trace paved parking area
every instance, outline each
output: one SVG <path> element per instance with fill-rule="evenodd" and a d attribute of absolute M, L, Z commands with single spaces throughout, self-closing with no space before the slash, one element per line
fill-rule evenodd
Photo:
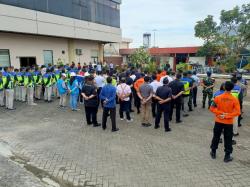
<path fill-rule="evenodd" d="M 35 168 L 39 171 L 43 171 L 52 179 L 62 186 L 93 186 L 116 187 L 121 186 L 134 187 L 141 186 L 145 187 L 178 186 L 188 186 L 193 187 L 210 186 L 239 186 L 250 187 L 250 115 L 249 117 L 250 105 L 248 97 L 245 103 L 245 111 L 243 125 L 239 130 L 240 136 L 236 138 L 237 144 L 234 148 L 234 162 L 226 164 L 223 161 L 224 154 L 222 143 L 218 151 L 218 159 L 212 160 L 209 155 L 209 148 L 212 135 L 213 121 L 213 116 L 207 109 L 203 109 L 199 106 L 192 112 L 190 116 L 184 119 L 184 123 L 180 124 L 171 123 L 172 132 L 168 133 L 164 132 L 163 128 L 156 130 L 153 127 L 147 128 L 140 126 L 140 119 L 137 114 L 133 114 L 134 122 L 128 125 L 125 121 L 117 120 L 120 130 L 116 133 L 111 133 L 110 124 L 108 126 L 108 130 L 104 131 L 100 128 L 95 128 L 86 125 L 84 114 L 83 105 L 80 112 L 72 112 L 68 109 L 64 110 L 57 108 L 57 101 L 51 104 L 39 102 L 37 106 L 30 107 L 22 103 L 16 103 L 17 111 L 7 111 L 2 108 L 0 110 L 0 140 L 8 143 L 12 148 L 15 154 L 19 158 L 23 158 L 28 166 L 33 166 L 31 172 L 38 173 L 33 171 Z M 6 183 L 0 178 L 0 185 Z M 100 122 L 101 116 L 101 108 L 98 117 Z"/>

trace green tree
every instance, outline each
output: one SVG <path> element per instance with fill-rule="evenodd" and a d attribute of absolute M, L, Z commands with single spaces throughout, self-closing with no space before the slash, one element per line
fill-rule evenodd
<path fill-rule="evenodd" d="M 208 56 L 206 57 L 211 57 L 218 53 L 223 53 L 224 55 L 221 62 L 227 66 L 229 66 L 228 69 L 230 72 L 233 68 L 235 69 L 237 61 L 241 51 L 247 47 L 250 43 L 250 4 L 245 4 L 241 8 L 237 6 L 230 10 L 221 10 L 220 23 L 218 24 L 213 20 L 213 16 L 208 16 L 203 21 L 198 21 L 195 27 L 195 36 L 200 38 L 204 40 L 204 44 L 199 50 L 198 54 L 202 54 Z"/>
<path fill-rule="evenodd" d="M 147 49 L 146 49 L 142 47 L 138 49 L 136 49 L 136 51 L 134 53 L 129 56 L 130 60 L 134 67 L 140 68 L 138 67 L 143 67 L 147 64 L 149 63 L 151 58 L 149 53 L 148 53 Z"/>

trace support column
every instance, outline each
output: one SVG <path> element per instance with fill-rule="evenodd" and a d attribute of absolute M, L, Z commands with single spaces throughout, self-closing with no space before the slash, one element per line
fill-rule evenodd
<path fill-rule="evenodd" d="M 68 62 L 70 65 L 73 60 L 75 63 L 76 58 L 75 45 L 75 41 L 73 39 L 69 39 L 68 42 L 68 52 L 69 60 Z"/>
<path fill-rule="evenodd" d="M 104 44 L 100 43 L 98 45 L 98 61 L 100 62 L 104 62 Z"/>

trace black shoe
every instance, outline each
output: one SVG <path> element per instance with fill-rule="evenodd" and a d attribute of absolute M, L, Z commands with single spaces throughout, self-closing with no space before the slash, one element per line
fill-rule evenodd
<path fill-rule="evenodd" d="M 137 114 L 140 114 L 140 111 L 137 111 Z"/>
<path fill-rule="evenodd" d="M 98 127 L 102 125 L 99 123 L 95 124 L 94 123 L 93 127 Z"/>
<path fill-rule="evenodd" d="M 211 151 L 210 154 L 210 155 L 212 159 L 216 159 L 216 152 L 215 151 Z"/>
<path fill-rule="evenodd" d="M 175 122 L 177 123 L 182 123 L 182 120 L 178 120 L 178 121 Z"/>
<path fill-rule="evenodd" d="M 204 110 L 205 106 L 205 105 L 203 105 L 202 107 Z"/>
<path fill-rule="evenodd" d="M 165 132 L 170 132 L 171 130 L 171 128 L 167 128 L 169 129 L 165 129 Z"/>
<path fill-rule="evenodd" d="M 145 123 L 140 124 L 145 127 L 146 127 L 147 124 Z"/>
<path fill-rule="evenodd" d="M 183 114 L 183 117 L 188 117 L 190 115 L 188 114 Z"/>
<path fill-rule="evenodd" d="M 172 121 L 172 118 L 169 118 L 169 122 Z"/>
<path fill-rule="evenodd" d="M 92 125 L 94 123 L 90 122 L 87 122 L 87 125 Z"/>
<path fill-rule="evenodd" d="M 119 131 L 119 128 L 115 128 L 117 129 L 112 129 L 112 132 L 116 132 Z"/>
<path fill-rule="evenodd" d="M 196 108 L 197 106 L 195 103 L 194 107 Z"/>
<path fill-rule="evenodd" d="M 232 145 L 236 145 L 237 142 L 234 140 L 232 140 Z"/>
<path fill-rule="evenodd" d="M 106 127 L 102 127 L 103 130 L 106 130 Z"/>
<path fill-rule="evenodd" d="M 189 109 L 190 112 L 194 110 L 193 109 Z"/>
<path fill-rule="evenodd" d="M 239 136 L 239 133 L 235 133 L 237 134 L 233 134 L 234 137 Z"/>
<path fill-rule="evenodd" d="M 242 125 L 243 124 L 238 124 L 238 127 L 241 127 Z"/>
<path fill-rule="evenodd" d="M 131 110 L 129 111 L 133 113 L 134 111 L 135 110 Z"/>
<path fill-rule="evenodd" d="M 160 128 L 160 127 L 161 126 L 157 125 L 153 128 L 157 129 Z"/>
<path fill-rule="evenodd" d="M 147 122 L 146 127 L 149 127 L 153 125 L 149 123 L 148 123 Z"/>
<path fill-rule="evenodd" d="M 11 108 L 13 109 L 7 108 L 9 110 L 16 110 L 16 108 Z"/>
<path fill-rule="evenodd" d="M 226 163 L 233 161 L 233 157 L 229 155 L 225 155 L 224 160 L 225 164 Z"/>
<path fill-rule="evenodd" d="M 52 103 L 54 101 L 51 100 L 49 101 L 48 102 L 48 103 Z"/>

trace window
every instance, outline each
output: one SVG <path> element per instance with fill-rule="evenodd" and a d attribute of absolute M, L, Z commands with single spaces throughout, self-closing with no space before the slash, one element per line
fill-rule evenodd
<path fill-rule="evenodd" d="M 91 50 L 91 62 L 95 63 L 98 62 L 98 50 Z"/>
<path fill-rule="evenodd" d="M 10 57 L 9 50 L 7 49 L 0 49 L 0 67 L 8 67 L 12 64 L 10 62 Z"/>
<path fill-rule="evenodd" d="M 48 65 L 49 64 L 53 65 L 53 51 L 51 50 L 45 50 L 43 51 L 44 59 L 44 65 Z"/>

